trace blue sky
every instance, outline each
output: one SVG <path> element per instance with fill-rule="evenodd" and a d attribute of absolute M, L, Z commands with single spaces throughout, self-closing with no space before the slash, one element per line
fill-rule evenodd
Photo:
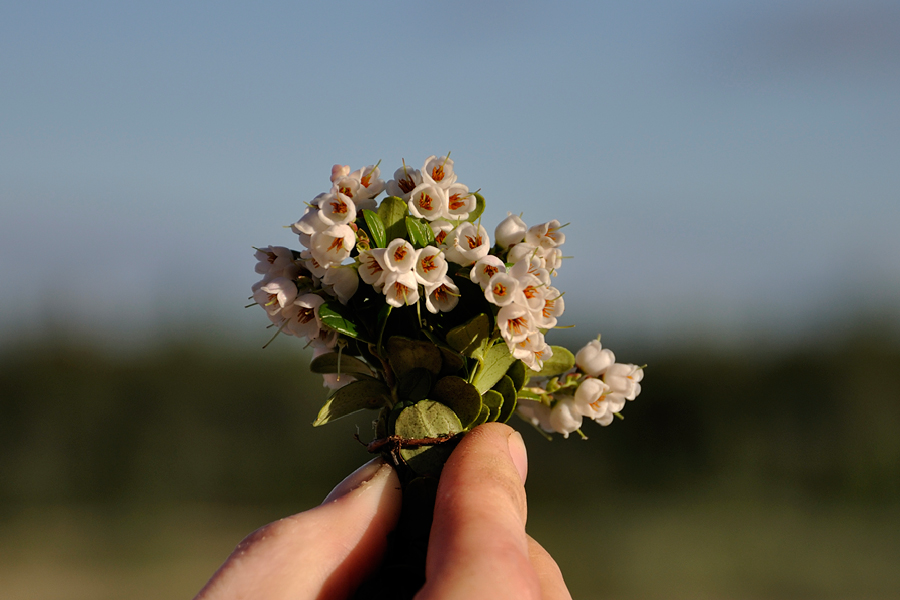
<path fill-rule="evenodd" d="M 675 336 L 688 327 L 713 331 L 787 330 L 850 307 L 900 307 L 900 10 L 895 3 L 835 1 L 548 2 L 466 2 L 190 3 L 39 2 L 5 3 L 0 14 L 0 332 L 23 331 L 37 323 L 68 324 L 125 336 L 147 336 L 162 322 L 216 321 L 235 331 L 264 326 L 265 318 L 241 308 L 254 279 L 251 245 L 297 245 L 284 226 L 302 215 L 303 203 L 327 188 L 332 163 L 361 167 L 381 159 L 386 171 L 452 150 L 460 180 L 487 197 L 489 229 L 509 211 L 522 212 L 529 224 L 556 218 L 568 223 L 566 253 L 572 255 L 559 277 L 571 320 L 640 336 Z"/>

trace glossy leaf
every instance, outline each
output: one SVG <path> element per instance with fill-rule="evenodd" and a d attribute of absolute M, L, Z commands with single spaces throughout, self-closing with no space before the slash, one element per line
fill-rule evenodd
<path fill-rule="evenodd" d="M 507 374 L 491 389 L 500 393 L 503 398 L 503 404 L 501 408 L 499 416 L 496 420 L 503 423 L 507 422 L 514 412 L 517 401 L 517 390 L 513 381 Z"/>
<path fill-rule="evenodd" d="M 482 365 L 472 382 L 473 384 L 482 394 L 493 387 L 505 374 L 515 360 L 505 343 L 501 342 L 491 347 L 485 354 Z"/>
<path fill-rule="evenodd" d="M 345 373 L 350 374 L 359 373 L 370 376 L 373 375 L 372 369 L 364 362 L 352 356 L 345 354 L 340 355 L 337 353 L 327 353 L 314 358 L 310 364 L 310 371 L 314 373 Z"/>
<path fill-rule="evenodd" d="M 476 199 L 476 208 L 468 215 L 467 221 L 471 222 L 475 222 L 482 214 L 485 208 L 485 199 L 480 194 L 476 193 L 474 195 Z"/>
<path fill-rule="evenodd" d="M 383 248 L 387 246 L 386 237 L 386 233 L 384 223 L 377 213 L 368 209 L 363 209 L 363 216 L 371 234 L 375 246 L 379 248 Z"/>
<path fill-rule="evenodd" d="M 526 369 L 525 365 L 521 360 L 517 360 L 511 365 L 506 374 L 506 375 L 510 377 L 516 391 L 521 390 L 527 382 Z"/>
<path fill-rule="evenodd" d="M 440 372 L 442 365 L 442 356 L 440 351 L 433 343 L 425 341 L 412 340 L 398 336 L 394 336 L 388 339 L 386 343 L 387 356 L 395 375 L 399 378 L 412 369 L 417 368 L 424 368 L 436 375 Z"/>
<path fill-rule="evenodd" d="M 390 400 L 390 390 L 384 383 L 376 380 L 366 379 L 353 382 L 335 391 L 319 412 L 316 420 L 312 425 L 320 426 L 362 409 L 375 409 L 383 406 Z"/>
<path fill-rule="evenodd" d="M 452 329 L 446 334 L 446 339 L 451 348 L 466 356 L 472 357 L 480 353 L 483 344 L 490 337 L 490 319 L 486 314 L 480 313 L 467 322 Z"/>
<path fill-rule="evenodd" d="M 391 196 L 384 199 L 378 209 L 378 214 L 384 226 L 385 231 L 386 245 L 396 238 L 406 239 L 406 229 L 405 218 L 408 212 L 408 205 L 400 198 Z"/>
<path fill-rule="evenodd" d="M 366 341 L 358 326 L 350 315 L 349 310 L 336 300 L 326 300 L 319 308 L 319 318 L 323 325 L 339 333 L 355 339 Z"/>
<path fill-rule="evenodd" d="M 407 216 L 405 219 L 405 224 L 409 239 L 413 245 L 419 248 L 423 248 L 429 244 L 427 232 L 431 232 L 431 227 L 415 217 Z"/>
<path fill-rule="evenodd" d="M 499 392 L 492 389 L 485 392 L 482 396 L 483 406 L 487 406 L 490 412 L 487 420 L 492 422 L 497 421 L 500 415 L 501 408 L 504 400 L 503 395 Z"/>

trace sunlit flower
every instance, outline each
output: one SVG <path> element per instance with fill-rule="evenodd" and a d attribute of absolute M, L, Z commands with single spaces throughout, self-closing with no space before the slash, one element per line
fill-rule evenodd
<path fill-rule="evenodd" d="M 389 271 L 386 275 L 384 288 L 383 289 L 388 304 L 395 307 L 400 307 L 406 305 L 412 305 L 419 301 L 418 283 L 415 273 L 411 271 L 401 273 Z"/>
<path fill-rule="evenodd" d="M 433 286 L 426 287 L 426 307 L 429 312 L 436 314 L 439 312 L 448 312 L 454 309 L 457 305 L 459 301 L 459 289 L 449 277 L 444 277 L 443 281 Z"/>
<path fill-rule="evenodd" d="M 359 257 L 359 267 L 358 272 L 360 277 L 365 283 L 374 287 L 376 291 L 381 291 L 383 287 L 384 283 L 386 269 L 384 260 L 384 256 L 386 251 L 383 247 L 360 252 Z"/>
<path fill-rule="evenodd" d="M 640 382 L 643 377 L 643 369 L 632 364 L 627 364 L 615 363 L 608 367 L 602 375 L 603 381 L 611 388 L 610 396 L 615 396 L 629 400 L 634 400 L 641 390 Z"/>
<path fill-rule="evenodd" d="M 568 438 L 569 434 L 581 428 L 583 417 L 577 407 L 573 398 L 569 396 L 565 396 L 557 401 L 550 413 L 550 424 L 553 431 L 563 434 L 564 438 Z"/>
<path fill-rule="evenodd" d="M 410 213 L 415 217 L 424 218 L 430 221 L 440 218 L 445 217 L 447 212 L 448 200 L 447 192 L 435 184 L 430 182 L 424 182 L 418 186 L 410 193 L 408 203 Z"/>
<path fill-rule="evenodd" d="M 357 212 L 356 206 L 350 196 L 339 192 L 330 192 L 319 201 L 319 207 L 318 216 L 327 226 L 338 225 L 348 225 L 356 220 Z"/>
<path fill-rule="evenodd" d="M 475 210 L 477 205 L 477 200 L 474 194 L 469 192 L 468 187 L 462 184 L 454 183 L 447 188 L 447 202 L 444 217 L 451 220 L 468 220 L 469 214 Z"/>
<path fill-rule="evenodd" d="M 419 250 L 415 265 L 415 270 L 419 283 L 427 287 L 441 283 L 446 277 L 448 270 L 448 264 L 441 250 L 433 246 L 427 246 Z"/>
<path fill-rule="evenodd" d="M 397 169 L 394 174 L 392 179 L 388 181 L 385 188 L 388 195 L 395 196 L 408 201 L 410 197 L 410 193 L 419 185 L 423 182 L 421 173 L 416 169 L 412 169 L 404 164 L 401 168 Z"/>
<path fill-rule="evenodd" d="M 615 363 L 615 356 L 612 351 L 603 348 L 599 340 L 592 340 L 578 351 L 575 355 L 575 361 L 578 368 L 590 377 L 597 377 L 604 373 L 609 366 Z"/>
<path fill-rule="evenodd" d="M 495 305 L 503 307 L 508 305 L 518 298 L 519 285 L 519 281 L 506 272 L 496 272 L 490 279 L 484 290 L 485 298 L 490 302 Z"/>
<path fill-rule="evenodd" d="M 468 266 L 487 255 L 490 249 L 490 240 L 484 227 L 469 222 L 465 222 L 452 230 L 445 241 L 446 245 L 445 254 L 448 260 L 463 266 Z"/>
<path fill-rule="evenodd" d="M 387 247 L 384 256 L 385 269 L 389 271 L 400 273 L 405 273 L 414 270 L 416 266 L 416 261 L 418 253 L 408 241 L 398 238 L 390 242 Z"/>
<path fill-rule="evenodd" d="M 353 230 L 347 225 L 334 225 L 323 231 L 312 234 L 310 241 L 310 249 L 313 256 L 320 265 L 328 267 L 337 265 L 349 257 L 356 243 L 356 236 Z"/>
<path fill-rule="evenodd" d="M 483 290 L 486 288 L 492 276 L 498 273 L 506 273 L 507 269 L 505 264 L 500 258 L 493 255 L 486 255 L 475 263 L 470 271 L 470 279 L 474 282 L 479 284 Z"/>
<path fill-rule="evenodd" d="M 549 222 L 533 226 L 526 231 L 525 240 L 526 243 L 536 246 L 540 246 L 544 248 L 554 248 L 563 244 L 565 240 L 565 235 L 560 230 L 561 226 L 558 220 L 551 220 Z"/>
<path fill-rule="evenodd" d="M 520 217 L 509 212 L 507 217 L 497 225 L 494 236 L 497 245 L 504 249 L 507 249 L 514 244 L 517 244 L 524 239 L 527 229 L 526 225 Z"/>
<path fill-rule="evenodd" d="M 427 158 L 421 172 L 425 180 L 430 180 L 446 190 L 457 181 L 457 177 L 453 170 L 453 160 L 449 158 L 449 154 L 445 156 L 437 157 L 433 155 Z"/>
<path fill-rule="evenodd" d="M 528 308 L 516 303 L 511 303 L 501 308 L 497 316 L 497 324 L 501 335 L 510 347 L 511 351 L 515 344 L 526 339 L 529 334 L 536 330 L 533 324 L 531 313 Z"/>

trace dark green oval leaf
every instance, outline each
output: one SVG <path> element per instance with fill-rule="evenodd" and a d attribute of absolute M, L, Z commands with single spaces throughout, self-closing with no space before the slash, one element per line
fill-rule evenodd
<path fill-rule="evenodd" d="M 510 367 L 507 372 L 506 375 L 510 377 L 514 386 L 516 391 L 521 390 L 524 386 L 527 380 L 526 373 L 526 368 L 524 364 L 521 360 L 516 360 Z"/>
<path fill-rule="evenodd" d="M 475 387 L 460 377 L 448 376 L 437 381 L 432 390 L 430 398 L 449 406 L 457 415 L 464 429 L 468 429 L 479 415 L 481 410 L 482 404 L 481 396 Z"/>
<path fill-rule="evenodd" d="M 367 341 L 361 332 L 359 327 L 350 315 L 350 311 L 337 300 L 326 300 L 319 308 L 319 318 L 323 325 L 339 333 L 355 339 Z"/>
<path fill-rule="evenodd" d="M 466 356 L 472 357 L 479 353 L 484 343 L 490 336 L 490 318 L 485 314 L 481 312 L 467 322 L 452 329 L 447 333 L 446 338 L 447 342 L 453 349 Z"/>
<path fill-rule="evenodd" d="M 503 396 L 503 403 L 497 421 L 506 423 L 514 412 L 517 401 L 517 390 L 513 381 L 509 375 L 505 375 L 492 389 L 498 392 Z M 515 361 L 520 364 L 522 361 Z"/>
<path fill-rule="evenodd" d="M 442 364 L 442 355 L 436 345 L 426 341 L 412 340 L 398 336 L 388 338 L 386 345 L 388 360 L 396 376 L 401 379 L 404 374 L 414 368 L 424 368 L 436 375 L 440 372 Z"/>
<path fill-rule="evenodd" d="M 432 386 L 432 374 L 429 370 L 419 367 L 411 369 L 402 375 L 399 379 L 397 387 L 397 394 L 400 400 L 411 401 L 417 401 L 422 400 L 428 397 Z"/>
<path fill-rule="evenodd" d="M 337 390 L 319 411 L 317 418 L 313 425 L 320 426 L 362 409 L 373 409 L 381 407 L 390 399 L 390 390 L 383 382 L 368 379 L 353 382 Z"/>
<path fill-rule="evenodd" d="M 492 389 L 485 392 L 482 396 L 483 406 L 489 407 L 489 416 L 487 420 L 492 422 L 498 420 L 504 400 L 503 395 L 495 390 Z"/>
<path fill-rule="evenodd" d="M 370 376 L 373 375 L 372 369 L 364 362 L 352 356 L 348 356 L 347 354 L 327 353 L 314 358 L 310 364 L 310 371 L 314 373 L 349 373 L 347 374 L 359 373 Z"/>

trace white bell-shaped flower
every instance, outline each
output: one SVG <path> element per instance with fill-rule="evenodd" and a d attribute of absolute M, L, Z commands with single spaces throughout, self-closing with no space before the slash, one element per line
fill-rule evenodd
<path fill-rule="evenodd" d="M 439 284 L 445 279 L 448 271 L 448 264 L 441 250 L 433 246 L 427 246 L 419 250 L 415 264 L 415 270 L 419 283 L 427 287 Z"/>
<path fill-rule="evenodd" d="M 610 397 L 616 396 L 628 400 L 634 400 L 641 390 L 640 382 L 643 377 L 643 369 L 632 364 L 625 364 L 615 363 L 608 367 L 602 376 L 603 380 L 611 388 Z"/>
<path fill-rule="evenodd" d="M 536 327 L 547 329 L 556 327 L 559 318 L 563 314 L 565 307 L 563 296 L 559 290 L 552 286 L 548 286 L 545 291 L 543 297 L 543 307 L 538 311 L 534 313 Z"/>
<path fill-rule="evenodd" d="M 491 303 L 497 306 L 504 307 L 510 304 L 519 298 L 519 281 L 510 274 L 503 272 L 496 272 L 490 279 L 484 290 L 485 298 Z"/>
<path fill-rule="evenodd" d="M 399 273 L 406 273 L 414 270 L 418 253 L 409 242 L 400 238 L 392 240 L 388 245 L 384 257 L 386 270 Z"/>
<path fill-rule="evenodd" d="M 382 291 L 386 274 L 386 268 L 384 260 L 386 249 L 381 248 L 360 251 L 359 258 L 359 265 L 358 272 L 361 279 L 367 284 L 372 286 L 377 291 Z"/>
<path fill-rule="evenodd" d="M 336 266 L 349 257 L 356 243 L 356 235 L 349 225 L 334 225 L 321 232 L 314 233 L 310 240 L 311 244 L 310 249 L 313 256 L 319 264 L 325 267 Z"/>
<path fill-rule="evenodd" d="M 354 201 L 359 209 L 367 208 L 374 211 L 378 204 L 373 199 L 385 189 L 385 183 L 380 177 L 381 172 L 377 165 L 369 165 L 350 174 L 350 177 L 359 180 L 361 186 L 356 197 L 354 197 Z"/>
<path fill-rule="evenodd" d="M 323 289 L 331 295 L 337 297 L 342 304 L 346 305 L 351 297 L 356 293 L 359 285 L 359 275 L 355 264 L 343 265 L 328 269 L 323 279 Z"/>
<path fill-rule="evenodd" d="M 529 334 L 536 331 L 531 313 L 527 307 L 514 302 L 501 308 L 496 319 L 501 336 L 507 343 L 511 352 L 516 343 L 520 342 L 526 339 Z"/>
<path fill-rule="evenodd" d="M 447 209 L 444 217 L 451 220 L 464 220 L 468 219 L 470 213 L 476 209 L 477 205 L 477 200 L 474 194 L 469 192 L 468 187 L 462 184 L 454 183 L 447 190 Z"/>
<path fill-rule="evenodd" d="M 495 229 L 495 243 L 503 249 L 507 249 L 511 246 L 520 242 L 524 239 L 527 229 L 527 227 L 523 220 L 518 216 L 508 212 L 508 216 L 502 221 L 498 225 Z"/>
<path fill-rule="evenodd" d="M 505 264 L 499 257 L 489 254 L 475 262 L 470 272 L 470 279 L 474 282 L 480 285 L 482 289 L 486 289 L 492 276 L 498 273 L 506 273 L 507 269 Z"/>
<path fill-rule="evenodd" d="M 439 312 L 448 312 L 454 309 L 458 305 L 460 295 L 458 286 L 448 277 L 444 277 L 440 283 L 425 288 L 426 296 L 426 307 L 429 312 L 436 314 Z"/>
<path fill-rule="evenodd" d="M 412 305 L 417 303 L 419 299 L 418 284 L 414 271 L 401 272 L 388 271 L 386 275 L 383 291 L 386 297 L 387 303 L 394 307 L 400 307 L 406 305 Z"/>
<path fill-rule="evenodd" d="M 544 248 L 554 248 L 563 244 L 565 240 L 565 235 L 560 230 L 561 226 L 558 220 L 552 220 L 548 222 L 533 226 L 526 231 L 525 242 L 534 246 L 540 246 Z"/>
<path fill-rule="evenodd" d="M 418 186 L 410 193 L 408 201 L 409 210 L 412 215 L 419 218 L 424 218 L 430 221 L 445 217 L 448 209 L 448 197 L 446 191 L 433 183 L 425 182 Z"/>
<path fill-rule="evenodd" d="M 401 168 L 397 169 L 394 174 L 392 179 L 388 181 L 385 188 L 388 195 L 399 197 L 404 200 L 409 200 L 410 194 L 415 188 L 423 182 L 422 174 L 416 169 L 412 169 L 404 164 Z"/>
<path fill-rule="evenodd" d="M 351 197 L 343 193 L 331 192 L 319 201 L 319 207 L 318 216 L 327 226 L 338 225 L 348 225 L 356 220 L 357 212 L 356 206 Z"/>
<path fill-rule="evenodd" d="M 526 398 L 518 398 L 516 408 L 518 414 L 527 421 L 536 427 L 538 427 L 547 432 L 553 432 L 554 430 L 551 424 L 550 417 L 551 411 L 550 407 L 541 402 Z"/>
<path fill-rule="evenodd" d="M 575 362 L 579 369 L 591 377 L 598 377 L 605 372 L 608 367 L 615 363 L 615 356 L 612 351 L 603 348 L 599 340 L 592 340 L 578 351 L 575 355 Z"/>
<path fill-rule="evenodd" d="M 322 297 L 316 294 L 305 294 L 295 299 L 293 303 L 284 309 L 283 314 L 286 324 L 282 331 L 298 337 L 314 340 L 318 338 L 322 326 L 318 317 L 318 308 L 324 301 Z"/>
<path fill-rule="evenodd" d="M 430 180 L 444 189 L 448 189 L 457 180 L 457 176 L 453 170 L 453 160 L 449 158 L 449 154 L 445 156 L 439 157 L 433 155 L 427 158 L 421 171 L 425 180 Z"/>
<path fill-rule="evenodd" d="M 552 430 L 562 434 L 566 438 L 581 427 L 583 421 L 583 417 L 575 405 L 574 398 L 566 396 L 557 401 L 550 414 L 550 423 Z"/>
<path fill-rule="evenodd" d="M 463 266 L 470 266 L 488 254 L 490 249 L 490 240 L 484 227 L 468 222 L 463 222 L 447 236 L 445 252 L 447 259 Z"/>

